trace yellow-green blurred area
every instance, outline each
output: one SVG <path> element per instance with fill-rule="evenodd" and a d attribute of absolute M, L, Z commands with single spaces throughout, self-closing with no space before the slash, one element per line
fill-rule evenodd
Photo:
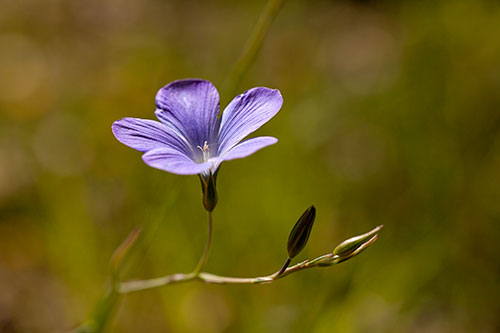
<path fill-rule="evenodd" d="M 256 86 L 279 88 L 285 101 L 279 114 L 254 134 L 276 136 L 280 142 L 244 159 L 222 163 L 218 179 L 219 203 L 214 212 L 214 244 L 205 270 L 216 274 L 246 277 L 266 275 L 278 270 L 285 260 L 287 235 L 303 211 L 314 202 L 318 216 L 308 244 L 294 262 L 330 252 L 340 241 L 384 224 L 378 240 L 361 255 L 338 266 L 301 271 L 270 285 L 209 285 L 193 282 L 127 295 L 121 299 L 107 328 L 109 332 L 496 332 L 500 331 L 500 5 L 498 1 L 321 1 L 289 0 L 282 7 L 253 66 L 236 89 L 237 93 Z M 143 227 L 141 238 L 123 273 L 123 279 L 150 278 L 194 269 L 206 241 L 207 225 L 198 177 L 169 174 L 144 165 L 140 153 L 120 144 L 111 133 L 112 121 L 125 117 L 154 118 L 154 96 L 159 88 L 176 79 L 198 77 L 210 80 L 219 88 L 223 107 L 235 96 L 224 83 L 267 2 L 263 1 L 3 0 L 0 5 L 0 332 L 65 332 L 83 321 L 105 289 L 112 252 L 135 226 Z"/>

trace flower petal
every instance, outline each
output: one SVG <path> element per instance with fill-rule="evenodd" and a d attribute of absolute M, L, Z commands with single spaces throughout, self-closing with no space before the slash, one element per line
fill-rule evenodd
<path fill-rule="evenodd" d="M 167 85 L 159 90 L 156 96 L 156 101 L 157 109 L 155 113 L 160 121 L 179 132 L 182 136 L 186 137 L 190 143 L 192 147 L 203 146 L 206 140 L 209 144 L 215 143 L 216 135 L 217 119 L 219 111 L 219 95 L 217 90 L 211 82 L 199 79 L 188 79 L 175 81 Z"/>
<path fill-rule="evenodd" d="M 247 157 L 248 156 L 265 147 L 276 143 L 278 140 L 273 137 L 266 136 L 262 137 L 258 137 L 249 139 L 240 143 L 235 146 L 224 155 L 221 156 L 220 159 L 225 160 L 229 160 Z"/>
<path fill-rule="evenodd" d="M 227 106 L 222 115 L 219 133 L 219 154 L 222 155 L 251 133 L 255 131 L 274 116 L 282 106 L 283 100 L 280 91 L 262 87 L 253 88 L 238 96 Z"/>
<path fill-rule="evenodd" d="M 168 147 L 179 150 L 188 155 L 191 149 L 187 141 L 176 133 L 170 128 L 160 122 L 146 119 L 134 118 L 124 118 L 114 122 L 112 126 L 112 131 L 116 138 L 122 143 L 132 148 L 142 152 L 146 152 L 153 149 L 163 147 Z"/>
<path fill-rule="evenodd" d="M 184 154 L 176 150 L 168 148 L 156 148 L 144 154 L 142 157 L 145 163 L 152 167 L 179 175 L 190 175 L 199 174 L 210 169 L 213 166 L 213 162 L 206 162 L 198 164 L 196 163 Z"/>

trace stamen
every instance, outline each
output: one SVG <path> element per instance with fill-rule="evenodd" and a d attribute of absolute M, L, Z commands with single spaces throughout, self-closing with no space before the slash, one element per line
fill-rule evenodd
<path fill-rule="evenodd" d="M 209 148 L 208 143 L 209 142 L 205 141 L 203 147 L 202 147 L 198 145 L 197 148 L 201 150 L 203 154 L 203 158 L 205 162 L 206 161 L 209 159 Z"/>
<path fill-rule="evenodd" d="M 201 150 L 203 152 L 208 151 L 209 149 L 208 143 L 209 142 L 205 141 L 203 147 L 202 147 L 198 145 L 197 148 Z"/>

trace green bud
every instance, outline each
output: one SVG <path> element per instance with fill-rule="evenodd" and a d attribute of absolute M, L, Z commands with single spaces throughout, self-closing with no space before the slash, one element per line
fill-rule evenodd
<path fill-rule="evenodd" d="M 340 263 L 349 259 L 359 254 L 363 251 L 370 245 L 377 240 L 378 236 L 378 234 L 377 234 L 374 236 L 366 242 L 364 243 L 360 246 L 353 252 L 345 256 L 342 256 L 337 259 L 337 263 Z"/>
<path fill-rule="evenodd" d="M 295 225 L 292 230 L 289 236 L 287 246 L 288 255 L 291 260 L 293 258 L 300 253 L 305 246 L 308 240 L 315 218 L 316 214 L 316 210 L 313 204 L 304 212 Z"/>
<path fill-rule="evenodd" d="M 218 199 L 216 185 L 216 180 L 218 169 L 213 175 L 210 171 L 208 175 L 199 175 L 201 183 L 202 191 L 202 201 L 205 208 L 208 212 L 212 212 L 216 206 Z"/>
<path fill-rule="evenodd" d="M 343 258 L 346 257 L 350 258 L 358 254 L 371 244 L 377 239 L 377 233 L 382 229 L 383 225 L 382 225 L 375 228 L 369 232 L 346 240 L 340 244 L 333 250 L 333 254 Z"/>

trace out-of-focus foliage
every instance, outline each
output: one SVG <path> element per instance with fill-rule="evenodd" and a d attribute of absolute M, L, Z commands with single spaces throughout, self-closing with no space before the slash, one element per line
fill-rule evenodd
<path fill-rule="evenodd" d="M 279 143 L 247 158 L 224 163 L 218 176 L 219 203 L 214 212 L 214 241 L 206 270 L 220 275 L 255 276 L 272 273 L 285 261 L 287 234 L 306 205 L 315 203 L 319 213 L 307 247 L 295 260 L 324 254 L 341 241 L 384 223 L 379 240 L 361 255 L 341 265 L 298 273 L 270 285 L 216 286 L 191 283 L 125 296 L 109 328 L 111 332 L 290 332 L 492 332 L 500 330 L 500 268 L 500 4 L 496 1 L 321 1 L 289 0 L 283 7 L 256 61 L 238 91 L 260 85 L 281 89 L 285 103 L 279 115 L 257 132 L 278 137 Z M 42 332 L 67 330 L 82 320 L 102 293 L 113 251 L 134 227 L 143 226 L 140 248 L 130 260 L 124 277 L 145 278 L 192 270 L 202 252 L 206 236 L 206 220 L 197 177 L 174 176 L 145 166 L 139 153 L 120 144 L 111 134 L 111 122 L 125 116 L 153 118 L 155 92 L 165 84 L 179 78 L 202 77 L 221 87 L 265 3 L 259 1 L 3 0 L 0 4 L 0 332 Z M 223 106 L 233 97 L 220 90 Z"/>

